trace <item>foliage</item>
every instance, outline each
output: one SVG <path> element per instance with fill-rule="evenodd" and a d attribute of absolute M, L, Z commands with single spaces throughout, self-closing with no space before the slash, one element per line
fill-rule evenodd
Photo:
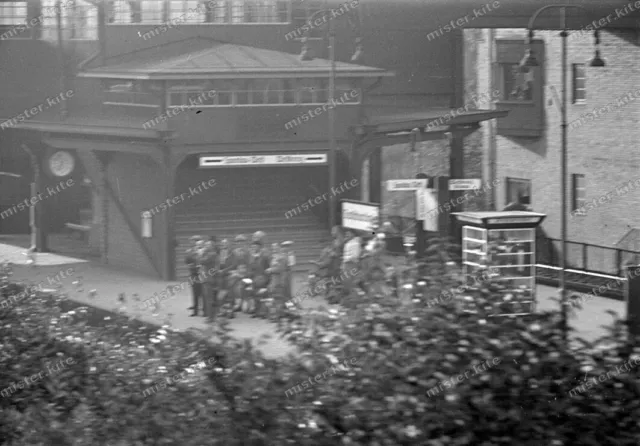
<path fill-rule="evenodd" d="M 423 302 L 378 300 L 369 296 L 354 296 L 348 310 L 287 311 L 278 325 L 282 334 L 300 346 L 300 356 L 266 360 L 256 347 L 230 339 L 227 323 L 222 322 L 215 333 L 216 345 L 205 343 L 200 338 L 165 327 L 162 332 L 119 315 L 106 316 L 91 308 L 78 307 L 68 312 L 70 304 L 51 297 L 34 296 L 0 312 L 0 390 L 24 376 L 39 372 L 47 361 L 53 361 L 62 355 L 76 358 L 74 367 L 0 400 L 0 437 L 15 445 L 194 445 L 366 445 L 487 446 L 510 445 L 539 446 L 604 445 L 637 446 L 640 433 L 639 364 L 618 375 L 616 368 L 639 354 L 625 340 L 625 331 L 620 323 L 612 327 L 609 335 L 598 342 L 604 349 L 588 344 L 563 345 L 557 313 L 537 314 L 527 318 L 495 318 L 463 312 L 458 298 L 442 300 L 430 307 Z M 145 397 L 141 393 L 159 378 L 182 371 L 194 361 L 215 357 L 215 365 Z M 573 390 L 588 377 L 598 377 L 609 372 L 611 376 L 583 393 Z M 455 287 L 459 280 L 441 272 L 437 281 L 443 289 Z M 439 383 L 461 375 L 465 377 L 453 386 L 438 388 Z M 473 296 L 479 301 L 493 297 L 484 286 Z M 477 365 L 496 359 L 500 363 L 478 372 Z M 292 391 L 304 381 L 312 383 L 301 391 Z M 349 367 L 337 366 L 347 359 Z"/>

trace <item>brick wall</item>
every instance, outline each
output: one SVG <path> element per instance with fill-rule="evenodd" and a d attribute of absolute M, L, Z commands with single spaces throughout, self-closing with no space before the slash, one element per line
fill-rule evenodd
<path fill-rule="evenodd" d="M 571 174 L 585 174 L 587 202 L 598 198 L 610 192 L 614 193 L 611 200 L 587 212 L 587 216 L 568 218 L 568 240 L 605 245 L 614 245 L 632 228 L 640 227 L 637 215 L 640 210 L 640 187 L 620 196 L 616 192 L 616 187 L 628 181 L 640 178 L 640 152 L 636 149 L 640 131 L 637 124 L 640 119 L 640 94 L 636 99 L 607 112 L 577 128 L 569 127 L 568 144 L 568 202 L 571 207 Z M 497 155 L 497 178 L 514 177 L 528 179 L 532 182 L 532 208 L 548 215 L 543 227 L 550 237 L 559 238 L 561 197 L 560 177 L 561 149 L 561 115 L 550 87 L 554 85 L 558 94 L 562 95 L 561 39 L 556 32 L 536 32 L 536 38 L 544 40 L 546 57 L 543 68 L 544 76 L 544 101 L 545 131 L 540 139 L 515 138 L 498 135 L 495 140 Z M 589 63 L 594 54 L 593 38 L 589 33 L 568 38 L 568 119 L 569 123 L 596 109 L 638 90 L 640 75 L 640 52 L 636 32 L 601 32 L 601 53 L 607 64 L 604 68 L 587 67 L 586 84 L 587 92 L 586 104 L 572 104 L 571 63 Z M 489 30 L 483 30 L 484 38 L 477 43 L 482 58 L 478 58 L 478 80 L 485 85 L 491 84 L 491 65 L 487 63 L 487 55 L 491 54 Z M 495 37 L 506 39 L 525 38 L 525 30 L 498 30 Z M 497 205 L 502 208 L 506 203 L 504 183 L 497 192 Z"/>

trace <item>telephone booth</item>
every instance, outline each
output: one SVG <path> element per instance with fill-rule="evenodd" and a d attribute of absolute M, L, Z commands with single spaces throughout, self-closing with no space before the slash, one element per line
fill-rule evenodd
<path fill-rule="evenodd" d="M 493 306 L 494 316 L 525 315 L 535 312 L 536 302 L 536 229 L 545 218 L 545 214 L 521 211 L 504 211 L 500 212 L 462 212 L 453 214 L 462 225 L 462 253 L 463 273 L 470 289 L 487 286 L 496 299 Z M 467 301 L 467 311 L 475 311 L 474 301 Z M 486 284 L 480 283 L 486 280 Z"/>

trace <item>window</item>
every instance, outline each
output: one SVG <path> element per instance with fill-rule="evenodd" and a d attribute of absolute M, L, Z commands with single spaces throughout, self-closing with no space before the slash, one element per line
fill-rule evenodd
<path fill-rule="evenodd" d="M 502 88 L 501 90 L 503 94 L 502 101 L 533 101 L 533 77 L 534 71 L 530 70 L 525 73 L 521 72 L 520 68 L 518 63 L 500 63 L 500 72 L 502 80 Z"/>
<path fill-rule="evenodd" d="M 518 204 L 527 206 L 531 206 L 531 181 L 526 179 L 507 178 L 506 183 L 506 199 L 507 205 Z"/>
<path fill-rule="evenodd" d="M 323 16 L 319 12 L 326 9 L 324 2 L 314 1 L 309 1 L 296 4 L 292 12 L 292 19 L 293 33 L 295 38 L 301 38 L 306 36 L 302 28 L 312 16 L 316 15 L 314 20 Z M 323 38 L 324 26 L 319 27 L 313 26 L 310 30 L 308 36 L 310 38 Z"/>
<path fill-rule="evenodd" d="M 179 23 L 204 23 L 206 18 L 206 7 L 197 0 L 187 0 L 185 1 L 171 1 L 170 4 L 169 19 L 175 19 L 179 21 Z"/>
<path fill-rule="evenodd" d="M 103 101 L 105 105 L 111 105 L 149 107 L 159 107 L 159 101 L 157 97 L 151 90 L 148 85 L 132 81 L 129 82 L 123 81 L 117 82 L 104 82 L 104 92 Z"/>
<path fill-rule="evenodd" d="M 0 5 L 0 26 L 4 25 L 8 25 L 10 26 L 15 25 L 24 24 L 27 19 L 27 2 L 2 2 Z"/>
<path fill-rule="evenodd" d="M 586 100 L 586 70 L 584 64 L 573 64 L 573 68 L 572 72 L 573 76 L 573 103 L 584 103 Z"/>
<path fill-rule="evenodd" d="M 229 11 L 227 1 L 223 0 L 213 0 L 208 3 L 208 8 L 206 22 L 211 23 L 228 23 Z"/>
<path fill-rule="evenodd" d="M 75 3 L 67 3 L 60 7 L 60 13 L 62 33 L 64 39 L 73 39 L 98 40 L 98 8 L 84 0 L 75 0 Z M 57 40 L 57 0 L 42 0 L 42 38 L 46 40 Z"/>
<path fill-rule="evenodd" d="M 302 105 L 309 104 L 320 105 L 328 103 L 327 79 L 305 79 L 296 81 L 289 79 L 266 79 L 218 80 L 203 82 L 176 81 L 170 85 L 168 93 L 168 106 L 176 107 L 186 105 L 206 107 Z M 359 89 L 348 88 L 348 84 L 337 83 L 336 88 L 336 101 L 338 105 L 360 103 Z M 208 96 L 208 92 L 216 92 Z"/>
<path fill-rule="evenodd" d="M 585 176 L 581 174 L 573 174 L 572 177 L 572 215 L 586 215 L 585 204 L 586 206 L 586 191 Z"/>
<path fill-rule="evenodd" d="M 116 0 L 112 2 L 109 2 L 108 21 L 109 23 L 120 24 L 125 24 L 132 23 L 132 10 L 128 1 L 126 0 Z"/>
<path fill-rule="evenodd" d="M 289 2 L 285 0 L 227 0 L 226 2 L 220 1 L 216 1 L 214 7 L 217 12 L 214 16 L 216 23 L 220 22 L 221 11 L 223 8 L 222 3 L 227 3 L 230 10 L 230 22 L 234 24 L 251 23 L 289 23 Z M 225 13 L 225 19 L 227 14 Z"/>
<path fill-rule="evenodd" d="M 162 23 L 164 20 L 164 0 L 140 0 L 140 23 Z"/>

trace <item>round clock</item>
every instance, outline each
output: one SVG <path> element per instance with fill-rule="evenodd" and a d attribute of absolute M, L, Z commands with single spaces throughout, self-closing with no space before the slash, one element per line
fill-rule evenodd
<path fill-rule="evenodd" d="M 63 177 L 67 176 L 73 172 L 75 165 L 75 159 L 72 154 L 66 151 L 58 151 L 53 153 L 49 159 L 49 168 L 52 174 L 58 177 Z"/>

